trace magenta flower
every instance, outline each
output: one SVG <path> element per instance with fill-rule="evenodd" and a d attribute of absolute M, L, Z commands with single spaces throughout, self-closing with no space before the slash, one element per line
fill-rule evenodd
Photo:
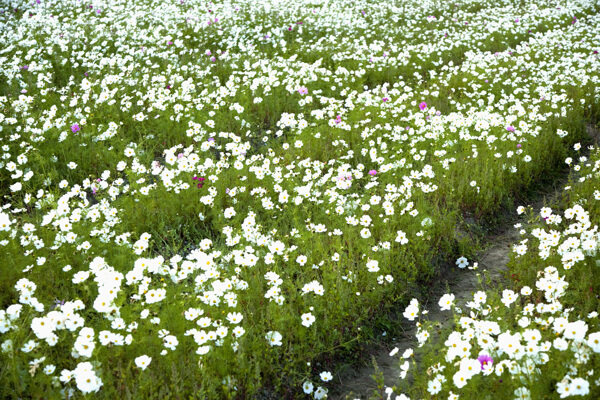
<path fill-rule="evenodd" d="M 517 148 L 521 148 L 521 144 L 519 142 L 517 145 Z"/>
<path fill-rule="evenodd" d="M 493 358 L 486 354 L 483 354 L 479 356 L 477 360 L 479 361 L 481 365 L 481 369 L 483 370 L 490 367 L 493 363 Z"/>
<path fill-rule="evenodd" d="M 383 100 L 381 101 L 385 102 L 389 101 L 389 98 L 387 97 L 385 97 L 381 99 Z"/>
<path fill-rule="evenodd" d="M 376 170 L 370 170 L 368 173 L 369 175 L 374 176 L 378 173 L 377 172 Z"/>
<path fill-rule="evenodd" d="M 302 87 L 298 89 L 298 92 L 303 95 L 306 94 L 308 94 L 308 89 L 306 87 Z"/>
<path fill-rule="evenodd" d="M 506 128 L 508 132 L 515 132 L 515 128 L 511 125 L 508 125 L 510 126 L 506 126 L 508 127 Z"/>
<path fill-rule="evenodd" d="M 71 126 L 71 130 L 74 134 L 75 133 L 77 132 L 80 131 L 80 126 L 76 123 Z"/>
<path fill-rule="evenodd" d="M 421 102 L 419 105 L 420 110 L 422 111 L 426 109 L 427 107 L 427 103 L 425 102 Z"/>

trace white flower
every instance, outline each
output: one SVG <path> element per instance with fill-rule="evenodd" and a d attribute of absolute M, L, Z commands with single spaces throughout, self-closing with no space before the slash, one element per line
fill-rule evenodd
<path fill-rule="evenodd" d="M 320 377 L 322 381 L 327 382 L 331 381 L 332 379 L 332 374 L 328 371 L 324 371 L 320 373 Z"/>
<path fill-rule="evenodd" d="M 402 231 L 397 231 L 397 238 L 394 240 L 402 245 L 408 243 L 408 240 L 405 233 Z"/>
<path fill-rule="evenodd" d="M 227 219 L 229 219 L 236 215 L 235 209 L 232 207 L 228 207 L 230 208 L 225 209 L 224 213 L 224 217 Z"/>
<path fill-rule="evenodd" d="M 591 333 L 588 337 L 587 342 L 588 346 L 596 353 L 600 353 L 600 332 L 594 332 L 596 333 Z"/>
<path fill-rule="evenodd" d="M 88 362 L 82 362 L 84 363 L 79 363 L 73 373 L 76 383 L 78 389 L 84 393 L 97 392 L 102 385 L 102 381 L 100 379 L 93 370 L 92 364 Z"/>
<path fill-rule="evenodd" d="M 416 299 L 412 299 L 409 305 L 405 310 L 403 314 L 403 316 L 409 320 L 409 321 L 413 321 L 417 318 L 419 311 L 419 304 L 417 300 Z"/>
<path fill-rule="evenodd" d="M 166 296 L 166 290 L 162 288 L 158 288 L 160 289 L 153 289 L 148 291 L 145 296 L 146 303 L 150 304 L 159 302 L 159 301 L 163 300 Z"/>
<path fill-rule="evenodd" d="M 453 382 L 456 387 L 460 389 L 466 385 L 468 379 L 464 372 L 460 371 L 457 371 L 453 376 Z"/>
<path fill-rule="evenodd" d="M 463 269 L 468 266 L 468 259 L 463 256 L 456 260 L 456 264 L 459 268 Z"/>
<path fill-rule="evenodd" d="M 310 327 L 314 322 L 315 321 L 315 317 L 310 313 L 305 313 L 304 315 L 303 313 L 301 317 L 302 321 L 302 325 L 306 327 Z"/>
<path fill-rule="evenodd" d="M 305 381 L 302 386 L 303 390 L 305 394 L 311 394 L 313 391 L 313 384 L 309 381 Z"/>
<path fill-rule="evenodd" d="M 282 344 L 282 336 L 279 332 L 275 331 L 269 331 L 265 336 L 265 337 L 271 346 L 281 346 Z"/>
<path fill-rule="evenodd" d="M 377 260 L 369 260 L 366 265 L 369 272 L 377 272 L 379 271 L 378 262 Z"/>
<path fill-rule="evenodd" d="M 307 257 L 303 255 L 299 255 L 296 259 L 296 262 L 302 266 L 304 266 L 307 261 Z"/>
<path fill-rule="evenodd" d="M 135 359 L 135 365 L 139 368 L 143 370 L 145 370 L 151 362 L 152 360 L 152 358 L 146 355 L 143 355 L 136 358 Z"/>
<path fill-rule="evenodd" d="M 438 303 L 442 311 L 449 310 L 451 309 L 451 307 L 454 303 L 455 296 L 452 294 L 444 294 L 440 299 Z"/>
<path fill-rule="evenodd" d="M 314 393 L 313 397 L 317 400 L 323 399 L 327 397 L 327 390 L 321 387 L 318 387 Z"/>
<path fill-rule="evenodd" d="M 505 289 L 502 293 L 502 298 L 501 300 L 503 304 L 507 307 L 508 307 L 514 302 L 515 302 L 518 296 L 516 293 L 511 290 Z"/>

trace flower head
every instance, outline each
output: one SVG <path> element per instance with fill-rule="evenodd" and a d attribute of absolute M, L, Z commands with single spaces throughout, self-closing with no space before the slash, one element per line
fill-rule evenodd
<path fill-rule="evenodd" d="M 476 359 L 480 362 L 481 366 L 481 370 L 489 369 L 493 363 L 493 361 L 492 357 L 486 354 L 482 354 Z"/>

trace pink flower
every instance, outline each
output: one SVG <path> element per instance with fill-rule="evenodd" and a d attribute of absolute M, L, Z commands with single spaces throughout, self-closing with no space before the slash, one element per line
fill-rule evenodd
<path fill-rule="evenodd" d="M 308 89 L 306 87 L 302 87 L 298 89 L 298 92 L 303 95 L 306 94 L 308 94 Z"/>
<path fill-rule="evenodd" d="M 479 356 L 477 360 L 479 361 L 481 365 L 481 369 L 483 370 L 487 368 L 490 368 L 493 363 L 493 359 L 489 355 L 483 354 Z"/>
<path fill-rule="evenodd" d="M 511 125 L 508 125 L 510 126 L 506 126 L 508 127 L 506 128 L 508 132 L 515 132 L 515 128 Z"/>
<path fill-rule="evenodd" d="M 427 107 L 427 103 L 425 102 L 421 102 L 419 105 L 420 110 L 422 111 L 426 109 Z"/>
<path fill-rule="evenodd" d="M 80 126 L 76 123 L 75 125 L 74 123 L 71 127 L 72 132 L 75 133 L 79 131 L 80 131 Z"/>
<path fill-rule="evenodd" d="M 381 101 L 385 102 L 389 101 L 389 98 L 387 97 L 385 97 L 381 99 L 383 100 Z"/>
<path fill-rule="evenodd" d="M 374 176 L 378 173 L 377 172 L 376 170 L 370 170 L 368 173 L 369 175 Z"/>

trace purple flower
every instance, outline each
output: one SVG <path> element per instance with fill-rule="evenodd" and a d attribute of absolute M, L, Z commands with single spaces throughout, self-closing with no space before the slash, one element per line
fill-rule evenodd
<path fill-rule="evenodd" d="M 389 98 L 387 97 L 385 97 L 381 99 L 383 100 L 381 101 L 385 102 L 389 101 Z"/>
<path fill-rule="evenodd" d="M 374 176 L 378 173 L 377 172 L 376 170 L 370 170 L 368 173 L 369 175 Z"/>
<path fill-rule="evenodd" d="M 72 133 L 76 133 L 76 132 L 80 131 L 80 126 L 76 123 L 72 125 L 71 128 Z"/>
<path fill-rule="evenodd" d="M 486 354 L 483 354 L 479 356 L 477 360 L 480 362 L 482 371 L 483 370 L 489 368 L 490 368 L 493 363 L 493 358 Z"/>
<path fill-rule="evenodd" d="M 521 144 L 519 142 L 517 145 L 517 148 L 521 148 Z"/>
<path fill-rule="evenodd" d="M 303 95 L 306 94 L 308 94 L 308 89 L 305 87 L 300 87 L 298 90 L 299 93 Z"/>
<path fill-rule="evenodd" d="M 419 105 L 420 110 L 422 111 L 426 109 L 427 107 L 427 103 L 425 102 L 421 102 Z"/>
<path fill-rule="evenodd" d="M 213 142 L 216 140 L 212 137 L 209 137 L 207 141 L 209 142 Z"/>
<path fill-rule="evenodd" d="M 511 125 L 508 125 L 510 126 L 506 126 L 508 127 L 506 128 L 508 132 L 515 132 L 515 128 Z"/>

